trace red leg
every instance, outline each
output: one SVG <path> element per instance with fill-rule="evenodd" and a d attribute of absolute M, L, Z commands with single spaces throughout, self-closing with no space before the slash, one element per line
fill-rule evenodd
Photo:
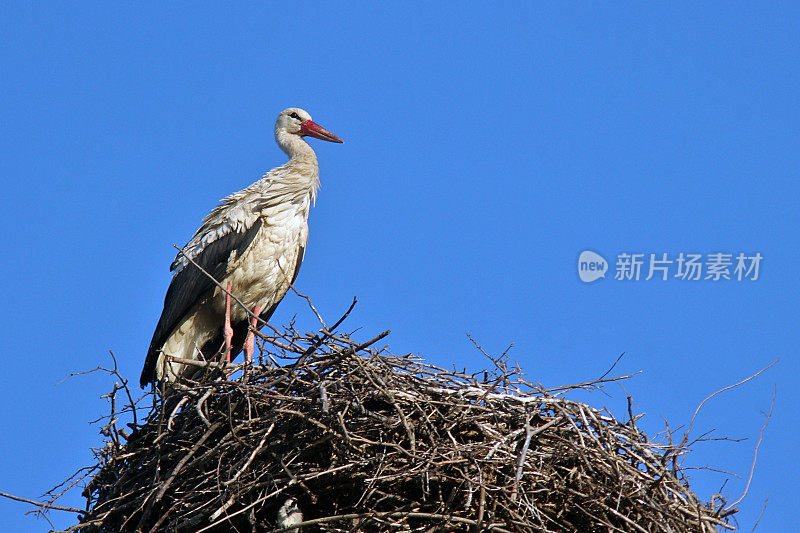
<path fill-rule="evenodd" d="M 224 331 L 225 345 L 225 354 L 226 362 L 230 364 L 230 356 L 233 334 L 233 330 L 231 324 L 231 283 L 227 283 L 226 305 Z"/>
<path fill-rule="evenodd" d="M 253 330 L 255 330 L 258 324 L 258 320 L 257 318 L 260 314 L 262 306 L 257 304 L 253 312 L 256 317 L 251 318 L 250 322 L 251 330 L 249 330 L 244 344 L 245 362 L 249 362 L 252 363 L 254 354 L 255 336 Z"/>

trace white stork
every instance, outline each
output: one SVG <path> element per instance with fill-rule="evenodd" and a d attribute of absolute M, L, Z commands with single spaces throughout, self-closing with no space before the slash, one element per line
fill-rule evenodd
<path fill-rule="evenodd" d="M 186 365 L 165 359 L 165 355 L 188 359 L 210 359 L 218 353 L 224 342 L 231 358 L 244 348 L 248 358 L 252 357 L 253 340 L 248 313 L 238 305 L 231 307 L 230 298 L 220 287 L 224 287 L 264 321 L 268 320 L 298 274 L 308 237 L 308 216 L 319 186 L 319 171 L 315 152 L 303 137 L 308 136 L 332 142 L 343 143 L 341 139 L 312 121 L 308 112 L 298 108 L 287 108 L 279 114 L 275 126 L 275 141 L 290 158 L 287 163 L 272 170 L 250 186 L 225 198 L 203 221 L 201 226 L 170 267 L 174 274 L 165 298 L 164 307 L 151 341 L 140 380 L 142 387 L 153 381 L 173 381 L 184 373 Z M 213 275 L 219 286 L 197 267 Z"/>

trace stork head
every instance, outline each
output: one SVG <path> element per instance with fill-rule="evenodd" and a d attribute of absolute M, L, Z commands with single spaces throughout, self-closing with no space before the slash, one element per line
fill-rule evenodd
<path fill-rule="evenodd" d="M 275 134 L 277 139 L 284 134 L 296 135 L 301 137 L 308 136 L 331 142 L 342 143 L 344 142 L 338 137 L 312 121 L 310 114 L 304 110 L 299 108 L 287 108 L 281 112 L 278 116 L 275 127 Z"/>

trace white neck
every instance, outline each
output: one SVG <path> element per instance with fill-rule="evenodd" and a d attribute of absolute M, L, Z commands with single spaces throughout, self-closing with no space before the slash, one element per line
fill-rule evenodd
<path fill-rule="evenodd" d="M 299 135 L 280 131 L 275 134 L 276 142 L 280 147 L 290 158 L 286 164 L 273 170 L 273 172 L 281 170 L 276 176 L 282 180 L 287 179 L 293 184 L 289 189 L 296 192 L 310 193 L 311 199 L 315 199 L 319 184 L 319 173 L 317 157 L 311 146 Z"/>
<path fill-rule="evenodd" d="M 276 133 L 275 137 L 278 145 L 292 160 L 296 159 L 311 160 L 315 163 L 317 162 L 316 154 L 312 148 L 301 136 L 281 131 Z"/>

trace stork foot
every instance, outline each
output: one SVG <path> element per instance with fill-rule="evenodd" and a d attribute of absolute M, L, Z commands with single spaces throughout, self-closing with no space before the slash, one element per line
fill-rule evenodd
<path fill-rule="evenodd" d="M 257 305 L 254 309 L 253 314 L 256 315 L 250 319 L 250 327 L 244 344 L 245 362 L 252 364 L 255 346 L 255 338 L 254 331 L 257 329 L 258 321 L 262 307 L 261 305 Z"/>
<path fill-rule="evenodd" d="M 231 284 L 229 281 L 227 284 L 226 304 L 224 330 L 225 346 L 224 355 L 225 353 L 225 361 L 230 364 L 230 357 L 233 334 L 233 329 L 231 325 Z"/>

